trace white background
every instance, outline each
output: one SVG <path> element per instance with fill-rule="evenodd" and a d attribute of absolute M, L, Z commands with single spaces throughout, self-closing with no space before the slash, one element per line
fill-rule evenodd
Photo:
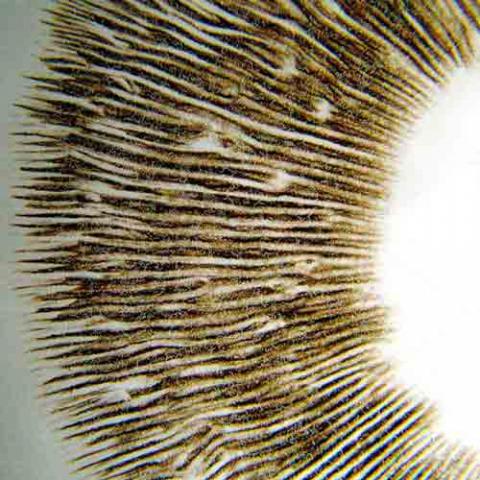
<path fill-rule="evenodd" d="M 59 436 L 52 433 L 51 422 L 45 415 L 36 399 L 35 379 L 28 369 L 20 329 L 26 325 L 25 306 L 12 289 L 14 282 L 12 277 L 14 250 L 22 245 L 18 230 L 8 228 L 13 220 L 14 204 L 9 198 L 11 185 L 19 180 L 16 176 L 16 165 L 8 151 L 12 142 L 8 135 L 15 127 L 18 116 L 13 104 L 26 90 L 27 82 L 21 79 L 21 74 L 36 71 L 38 63 L 34 60 L 39 49 L 39 40 L 47 28 L 40 24 L 41 10 L 51 3 L 47 0 L 0 0 L 0 193 L 1 242 L 0 247 L 0 455 L 0 480 L 66 480 L 69 476 L 64 453 L 59 441 Z"/>

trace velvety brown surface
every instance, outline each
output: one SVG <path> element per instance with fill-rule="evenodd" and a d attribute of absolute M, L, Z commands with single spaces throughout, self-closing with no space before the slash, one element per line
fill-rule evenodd
<path fill-rule="evenodd" d="M 47 377 L 41 391 L 53 398 L 67 438 L 78 441 L 78 464 L 95 478 L 150 479 L 355 479 L 479 478 L 480 468 L 473 455 L 430 433 L 431 407 L 416 402 L 407 391 L 390 384 L 390 368 L 377 352 L 377 341 L 386 335 L 387 325 L 381 301 L 368 295 L 376 279 L 375 260 L 381 207 L 386 198 L 393 169 L 391 156 L 406 126 L 424 110 L 432 84 L 444 82 L 451 69 L 470 62 L 474 54 L 473 35 L 478 28 L 479 5 L 470 1 L 265 1 L 59 0 L 50 17 L 52 39 L 42 58 L 50 73 L 35 75 L 35 91 L 21 102 L 33 124 L 23 130 L 21 159 L 23 212 L 17 220 L 34 240 L 24 257 L 35 275 L 33 293 L 38 305 L 31 328 L 34 349 Z"/>

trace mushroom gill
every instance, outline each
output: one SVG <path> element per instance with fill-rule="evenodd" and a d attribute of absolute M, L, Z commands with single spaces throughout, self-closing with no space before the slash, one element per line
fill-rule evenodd
<path fill-rule="evenodd" d="M 390 331 L 382 300 L 370 292 L 377 281 L 376 256 L 380 240 L 381 214 L 395 170 L 394 156 L 406 130 L 428 105 L 433 87 L 446 82 L 451 72 L 475 59 L 480 7 L 474 0 L 58 0 L 49 15 L 51 38 L 41 57 L 47 71 L 33 76 L 33 94 L 22 102 L 32 123 L 21 132 L 23 184 L 19 194 L 25 207 L 17 219 L 34 242 L 19 260 L 34 278 L 31 285 L 36 306 L 31 325 L 32 347 L 44 374 L 42 393 L 53 400 L 65 437 L 77 445 L 76 466 L 93 478 L 126 480 L 191 479 L 480 479 L 480 463 L 475 454 L 433 432 L 434 409 L 392 381 L 392 369 L 377 347 Z"/>

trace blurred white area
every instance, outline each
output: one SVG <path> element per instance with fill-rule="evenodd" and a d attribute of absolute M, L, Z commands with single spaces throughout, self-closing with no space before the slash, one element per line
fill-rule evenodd
<path fill-rule="evenodd" d="M 393 187 L 393 197 L 386 212 L 386 242 L 382 250 L 382 292 L 392 310 L 392 321 L 397 331 L 387 353 L 397 361 L 400 380 L 415 387 L 440 407 L 441 421 L 440 427 L 447 435 L 467 445 L 480 447 L 480 215 L 480 67 L 458 70 L 445 90 L 438 92 L 433 106 L 418 123 L 399 155 L 400 173 Z"/>

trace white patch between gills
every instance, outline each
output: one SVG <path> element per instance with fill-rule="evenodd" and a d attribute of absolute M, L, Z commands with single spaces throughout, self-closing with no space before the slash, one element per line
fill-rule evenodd
<path fill-rule="evenodd" d="M 189 149 L 199 152 L 207 152 L 222 151 L 227 149 L 222 142 L 222 137 L 225 136 L 233 140 L 237 138 L 237 131 L 235 127 L 227 124 L 224 122 L 214 119 L 207 119 L 205 121 L 205 130 L 203 134 L 186 143 L 185 146 Z"/>
<path fill-rule="evenodd" d="M 319 99 L 315 104 L 315 108 L 314 112 L 317 119 L 323 122 L 324 122 L 330 119 L 332 115 L 333 107 L 327 100 L 323 99 Z"/>
<path fill-rule="evenodd" d="M 284 60 L 278 71 L 279 77 L 286 79 L 291 77 L 299 73 L 297 67 L 297 62 L 295 56 L 292 54 L 285 56 Z"/>
<path fill-rule="evenodd" d="M 131 378 L 116 382 L 109 385 L 108 390 L 99 400 L 99 404 L 107 404 L 127 402 L 131 400 L 131 393 L 152 386 L 156 383 L 154 379 L 143 375 L 139 376 L 135 376 Z"/>
<path fill-rule="evenodd" d="M 269 182 L 269 186 L 272 191 L 280 192 L 286 190 L 291 184 L 295 178 L 295 177 L 289 174 L 283 170 L 277 170 L 272 176 Z"/>
<path fill-rule="evenodd" d="M 195 139 L 187 144 L 188 148 L 196 151 L 201 152 L 215 151 L 224 148 L 218 136 L 215 132 L 210 131 L 205 134 Z"/>
<path fill-rule="evenodd" d="M 286 326 L 285 320 L 270 317 L 266 315 L 262 316 L 257 319 L 263 323 L 257 331 L 259 333 L 265 333 L 273 331 L 278 330 Z"/>

